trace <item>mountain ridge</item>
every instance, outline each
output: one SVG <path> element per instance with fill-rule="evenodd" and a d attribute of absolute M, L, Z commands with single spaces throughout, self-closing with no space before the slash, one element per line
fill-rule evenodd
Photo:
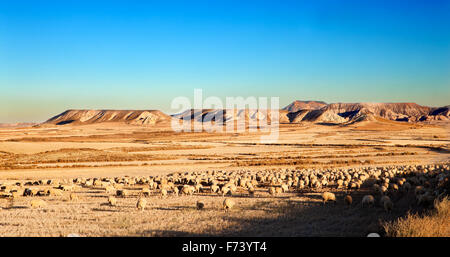
<path fill-rule="evenodd" d="M 335 103 L 326 104 L 322 101 L 300 101 L 298 100 L 279 110 L 279 123 L 317 123 L 340 124 L 353 124 L 361 122 L 379 120 L 378 117 L 384 120 L 403 122 L 446 121 L 450 121 L 450 116 L 449 105 L 441 107 L 434 107 L 422 106 L 415 103 Z M 169 115 L 157 110 L 95 110 L 85 109 L 79 110 L 69 109 L 40 124 L 55 125 L 78 125 L 99 123 L 118 122 L 133 125 L 138 125 L 151 126 L 157 124 L 171 121 L 173 119 L 186 119 L 199 122 L 202 121 L 209 121 L 225 123 L 231 121 L 244 119 L 246 121 L 252 120 L 259 121 L 270 122 L 270 115 L 263 110 L 254 109 L 238 110 L 233 111 L 225 109 L 207 109 L 199 110 L 191 109 L 177 114 Z M 302 106 L 305 109 L 297 109 Z"/>

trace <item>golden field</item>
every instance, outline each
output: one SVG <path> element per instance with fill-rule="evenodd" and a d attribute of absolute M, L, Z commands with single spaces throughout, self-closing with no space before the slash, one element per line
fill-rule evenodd
<path fill-rule="evenodd" d="M 323 182 L 323 174 L 341 171 L 367 173 L 378 168 L 382 174 L 390 170 L 415 169 L 418 173 L 425 169 L 445 172 L 450 162 L 449 122 L 430 124 L 391 122 L 365 122 L 348 126 L 309 124 L 281 124 L 279 139 L 276 143 L 260 143 L 259 139 L 262 133 L 221 133 L 191 132 L 175 133 L 165 124 L 148 127 L 109 123 L 78 126 L 74 125 L 0 129 L 0 182 L 2 186 L 0 202 L 0 236 L 65 236 L 73 232 L 83 236 L 279 236 L 364 236 L 371 232 L 384 233 L 384 224 L 406 216 L 408 212 L 421 213 L 433 208 L 432 204 L 420 204 L 413 187 L 425 186 L 432 193 L 438 184 L 438 177 L 425 176 L 430 182 L 420 181 L 409 190 L 387 191 L 394 204 L 393 209 L 387 212 L 379 202 L 381 196 L 373 191 L 372 184 L 380 183 L 382 177 L 369 185 L 363 184 L 354 189 L 350 186 L 338 187 L 332 178 L 327 178 L 328 185 L 299 187 L 297 183 L 303 172 L 317 172 L 316 176 Z M 191 194 L 174 194 L 173 189 L 189 185 L 202 187 Z M 375 196 L 375 204 L 369 207 L 361 206 L 361 198 L 368 193 Z M 336 195 L 336 203 L 322 203 L 321 194 L 328 191 Z M 279 187 L 284 184 L 289 185 L 287 190 L 274 194 L 269 193 L 269 187 Z M 42 196 L 22 196 L 25 188 L 41 191 Z M 223 210 L 224 198 L 231 198 L 236 204 L 229 210 Z M 43 199 L 47 205 L 34 209 L 30 202 L 34 199 Z M 135 208 L 139 197 L 146 199 L 146 207 L 142 211 Z M 230 194 L 220 191 L 228 182 L 236 186 Z M 250 194 L 248 184 L 238 184 L 243 179 L 256 182 L 251 186 L 255 192 Z M 49 189 L 61 190 L 61 195 L 47 195 L 42 193 Z M 352 195 L 353 202 L 349 207 L 343 200 L 346 194 Z M 402 176 L 409 182 L 417 174 L 403 172 Z M 117 204 L 112 207 L 108 202 L 108 196 L 115 196 Z M 128 196 L 116 196 L 117 190 L 127 190 Z M 198 210 L 196 206 L 197 201 L 204 202 L 204 209 Z M 212 192 L 212 185 L 219 185 L 219 192 Z M 397 180 L 397 174 L 393 174 L 390 183 Z M 143 188 L 148 188 L 148 195 L 143 194 Z M 167 195 L 163 196 L 162 189 L 167 189 Z M 104 189 L 109 186 L 115 189 L 110 191 Z"/>

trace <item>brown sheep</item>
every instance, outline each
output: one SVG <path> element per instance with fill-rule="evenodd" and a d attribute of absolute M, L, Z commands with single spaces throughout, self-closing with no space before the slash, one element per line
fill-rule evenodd
<path fill-rule="evenodd" d="M 283 191 L 282 187 L 275 187 L 275 190 L 276 194 L 281 194 Z"/>
<path fill-rule="evenodd" d="M 117 190 L 116 192 L 116 196 L 127 197 L 129 195 L 127 190 L 123 189 L 121 190 Z"/>
<path fill-rule="evenodd" d="M 345 203 L 350 206 L 352 204 L 352 200 L 353 201 L 351 196 L 350 195 L 346 195 L 344 199 Z"/>
<path fill-rule="evenodd" d="M 205 205 L 204 202 L 200 201 L 197 201 L 196 206 L 198 210 L 202 210 L 203 209 Z"/>

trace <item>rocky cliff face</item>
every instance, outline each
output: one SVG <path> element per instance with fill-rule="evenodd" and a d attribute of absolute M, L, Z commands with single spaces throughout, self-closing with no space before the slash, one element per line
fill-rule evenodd
<path fill-rule="evenodd" d="M 290 122 L 311 122 L 334 123 L 341 123 L 362 121 L 369 120 L 374 120 L 377 116 L 387 120 L 398 121 L 417 122 L 435 120 L 450 120 L 449 110 L 449 106 L 434 108 L 425 106 L 421 106 L 415 103 L 331 103 L 333 104 L 328 104 L 318 109 L 305 109 L 290 113 Z M 283 108 L 285 110 L 290 109 L 297 101 Z"/>
<path fill-rule="evenodd" d="M 328 105 L 325 102 L 321 101 L 303 101 L 297 100 L 295 101 L 284 108 L 282 109 L 290 112 L 296 112 L 300 110 L 313 110 L 320 109 Z"/>
<path fill-rule="evenodd" d="M 304 123 L 353 124 L 357 122 L 383 120 L 410 122 L 419 122 L 441 120 L 446 121 L 450 121 L 450 115 L 449 106 L 436 108 L 424 106 L 413 103 L 335 103 L 329 104 L 319 101 L 295 101 L 278 112 L 280 123 Z M 249 109 L 242 110 L 230 109 L 205 109 L 203 110 L 187 110 L 179 114 L 169 116 L 158 110 L 68 110 L 48 120 L 44 124 L 62 125 L 69 124 L 78 125 L 111 122 L 116 122 L 137 125 L 152 125 L 164 122 L 170 122 L 172 118 L 179 119 L 186 119 L 199 122 L 204 121 L 210 121 L 223 124 L 233 121 L 258 122 L 266 124 L 271 123 L 271 117 L 265 110 Z"/>

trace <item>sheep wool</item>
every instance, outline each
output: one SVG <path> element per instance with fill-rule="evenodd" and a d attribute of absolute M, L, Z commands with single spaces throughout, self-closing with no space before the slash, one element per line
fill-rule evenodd
<path fill-rule="evenodd" d="M 236 203 L 232 200 L 228 198 L 226 198 L 223 203 L 223 207 L 225 210 L 229 210 L 229 209 L 233 208 L 233 207 L 235 204 Z"/>
<path fill-rule="evenodd" d="M 352 201 L 352 197 L 350 195 L 346 195 L 344 199 L 344 200 L 347 205 L 351 205 L 353 200 Z"/>
<path fill-rule="evenodd" d="M 336 197 L 334 193 L 329 192 L 325 192 L 322 194 L 322 198 L 324 203 L 328 201 L 334 201 L 334 202 L 336 201 Z"/>
<path fill-rule="evenodd" d="M 46 206 L 47 205 L 45 201 L 41 199 L 33 199 L 35 200 L 31 200 L 30 203 L 31 207 L 34 208 L 42 208 Z"/>
<path fill-rule="evenodd" d="M 365 195 L 362 200 L 362 206 L 367 206 L 365 205 L 373 206 L 374 202 L 375 201 L 373 196 L 371 195 Z"/>

